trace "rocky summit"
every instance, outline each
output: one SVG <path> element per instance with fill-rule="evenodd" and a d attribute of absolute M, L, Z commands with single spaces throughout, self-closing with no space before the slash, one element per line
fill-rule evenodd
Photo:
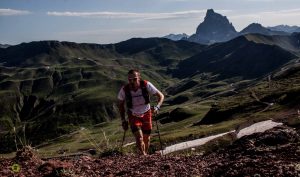
<path fill-rule="evenodd" d="M 211 44 L 211 43 L 227 41 L 237 36 L 237 32 L 234 27 L 229 21 L 226 16 L 222 16 L 221 14 L 215 13 L 213 9 L 208 9 L 204 20 L 197 28 L 196 33 L 191 36 L 188 40 L 194 42 L 205 44 Z"/>
<path fill-rule="evenodd" d="M 281 25 L 273 27 L 265 27 L 258 23 L 252 23 L 239 32 L 236 31 L 233 25 L 227 18 L 227 17 L 217 13 L 215 13 L 213 9 L 208 9 L 205 17 L 203 22 L 199 24 L 197 28 L 196 33 L 190 36 L 187 40 L 189 41 L 208 45 L 220 42 L 225 42 L 246 34 L 260 34 L 269 36 L 278 35 L 289 35 L 294 32 L 298 32 L 300 27 L 295 26 L 291 27 L 289 26 L 285 26 Z"/>

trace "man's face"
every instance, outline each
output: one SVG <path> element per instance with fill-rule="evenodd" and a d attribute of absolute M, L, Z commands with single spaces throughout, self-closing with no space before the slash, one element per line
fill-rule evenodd
<path fill-rule="evenodd" d="M 129 84 L 133 87 L 131 88 L 135 88 L 139 86 L 140 82 L 140 74 L 136 72 L 133 73 L 135 74 L 128 74 L 128 78 Z"/>

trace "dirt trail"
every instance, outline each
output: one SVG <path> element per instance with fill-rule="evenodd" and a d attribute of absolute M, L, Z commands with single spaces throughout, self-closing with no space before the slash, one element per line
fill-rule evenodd
<path fill-rule="evenodd" d="M 283 176 L 300 176 L 300 130 L 282 126 L 279 126 L 264 132 L 243 136 L 231 145 L 225 148 L 212 153 L 201 155 L 195 153 L 188 155 L 170 155 L 162 156 L 158 154 L 140 157 L 132 154 L 111 156 L 102 158 L 98 157 L 91 157 L 87 155 L 43 160 L 38 157 L 30 148 L 19 151 L 14 159 L 0 159 L 0 176 L 95 176 L 189 176 Z M 12 164 L 18 164 L 20 169 L 12 169 Z"/>

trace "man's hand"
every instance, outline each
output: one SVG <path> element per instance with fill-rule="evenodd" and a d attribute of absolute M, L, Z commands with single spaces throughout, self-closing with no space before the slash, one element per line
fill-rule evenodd
<path fill-rule="evenodd" d="M 155 116 L 157 116 L 159 112 L 159 108 L 160 110 L 159 106 L 154 106 L 152 110 L 152 114 Z"/>
<path fill-rule="evenodd" d="M 123 120 L 122 123 L 123 130 L 126 131 L 128 130 L 128 121 L 127 120 Z"/>
<path fill-rule="evenodd" d="M 157 116 L 159 112 L 160 108 L 160 107 L 162 104 L 164 99 L 164 95 L 159 91 L 158 90 L 155 94 L 155 95 L 158 99 L 157 105 L 153 107 L 152 112 L 154 116 Z"/>

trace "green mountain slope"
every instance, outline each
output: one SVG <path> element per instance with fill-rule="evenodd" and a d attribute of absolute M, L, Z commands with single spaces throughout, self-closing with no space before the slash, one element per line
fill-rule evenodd
<path fill-rule="evenodd" d="M 260 80 L 254 84 L 244 88 L 240 88 L 237 86 L 233 95 L 219 99 L 216 104 L 214 104 L 208 113 L 197 123 L 194 125 L 209 124 L 213 124 L 234 119 L 241 119 L 247 122 L 255 122 L 261 120 L 271 119 L 287 123 L 291 123 L 289 118 L 297 118 L 297 109 L 299 109 L 300 93 L 300 66 L 298 62 L 294 62 L 284 67 L 286 69 L 273 72 L 271 77 L 267 77 Z"/>
<path fill-rule="evenodd" d="M 275 45 L 280 47 L 284 49 L 292 52 L 299 53 L 300 49 L 300 41 L 299 43 L 300 37 L 300 33 L 293 33 L 292 35 L 286 36 L 275 35 L 271 36 L 261 35 L 257 34 L 253 35 L 254 34 L 248 34 L 244 36 L 248 39 L 246 40 L 252 41 L 256 43 L 266 44 L 271 45 Z"/>
<path fill-rule="evenodd" d="M 113 134 L 113 140 L 121 134 L 118 130 L 110 130 L 116 128 L 118 115 L 116 100 L 117 93 L 122 85 L 126 82 L 128 69 L 139 68 L 142 72 L 142 77 L 154 83 L 167 96 L 159 118 L 166 143 L 230 130 L 240 123 L 245 122 L 247 115 L 260 112 L 255 116 L 249 119 L 264 119 L 264 109 L 274 100 L 282 100 L 276 102 L 276 106 L 266 109 L 271 111 L 280 111 L 289 105 L 296 106 L 298 90 L 299 69 L 297 65 L 299 53 L 295 50 L 289 50 L 285 48 L 275 40 L 271 42 L 257 42 L 261 35 L 251 35 L 255 42 L 246 36 L 242 36 L 227 42 L 206 46 L 184 41 L 172 41 L 167 39 L 151 38 L 143 39 L 135 38 L 120 43 L 104 45 L 94 44 L 79 44 L 67 42 L 49 41 L 26 43 L 0 50 L 0 106 L 1 104 L 0 119 L 1 152 L 9 152 L 15 148 L 14 137 L 15 131 L 20 134 L 25 132 L 28 141 L 35 145 L 68 133 L 80 130 L 82 126 L 89 127 L 97 125 Z M 279 86 L 267 89 L 269 82 L 265 82 L 269 75 L 271 80 Z M 96 135 L 102 135 L 98 127 L 92 128 Z M 216 124 L 212 127 L 205 127 L 205 124 Z M 296 102 L 291 101 L 290 97 L 296 97 Z M 108 122 L 107 126 L 98 123 Z"/>
<path fill-rule="evenodd" d="M 173 72 L 175 76 L 181 78 L 185 78 L 197 73 L 212 73 L 213 75 L 217 75 L 219 79 L 222 79 L 234 77 L 240 77 L 244 79 L 251 79 L 259 77 L 264 75 L 278 68 L 284 64 L 294 59 L 298 58 L 298 56 L 290 52 L 285 50 L 279 46 L 259 43 L 255 43 L 251 41 L 247 40 L 247 37 L 242 36 L 225 43 L 216 44 L 211 46 L 194 56 L 183 61 L 178 64 L 178 69 Z"/>
<path fill-rule="evenodd" d="M 118 113 L 116 103 L 117 93 L 126 80 L 127 76 L 127 71 L 132 68 L 140 68 L 143 73 L 143 78 L 152 81 L 158 86 L 167 86 L 173 82 L 171 78 L 166 73 L 166 66 L 176 65 L 179 61 L 189 57 L 200 51 L 204 46 L 184 41 L 173 42 L 173 41 L 166 39 L 151 38 L 147 39 L 133 39 L 116 44 L 109 45 L 87 44 L 79 44 L 67 42 L 49 41 L 26 43 L 11 47 L 0 51 L 0 56 L 2 64 L 0 67 L 0 93 L 2 109 L 0 113 L 0 119 L 2 123 L 0 133 L 7 136 L 7 145 L 1 150 L 10 150 L 13 146 L 13 139 L 10 134 L 15 126 L 20 133 L 24 127 L 31 143 L 36 144 L 46 139 L 53 138 L 77 129 L 81 125 L 92 125 L 109 121 L 116 118 Z"/>

